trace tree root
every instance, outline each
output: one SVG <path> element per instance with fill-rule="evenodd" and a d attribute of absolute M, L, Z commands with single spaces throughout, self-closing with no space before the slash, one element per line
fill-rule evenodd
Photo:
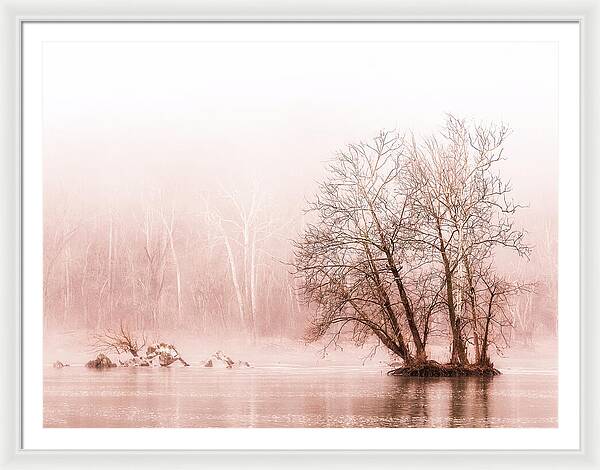
<path fill-rule="evenodd" d="M 428 361 L 408 365 L 388 371 L 386 375 L 394 376 L 417 377 L 461 377 L 494 376 L 499 375 L 502 373 L 493 367 L 493 364 L 485 365 L 477 365 L 445 364 L 441 364 L 435 361 Z"/>

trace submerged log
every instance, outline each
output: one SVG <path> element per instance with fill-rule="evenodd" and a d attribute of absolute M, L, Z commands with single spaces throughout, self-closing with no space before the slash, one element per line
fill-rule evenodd
<path fill-rule="evenodd" d="M 435 361 L 428 361 L 420 363 L 412 364 L 396 368 L 387 372 L 387 375 L 394 376 L 419 377 L 443 377 L 494 376 L 499 375 L 502 373 L 493 367 L 493 364 L 483 365 L 442 364 Z"/>
<path fill-rule="evenodd" d="M 86 363 L 86 367 L 98 369 L 109 368 L 117 367 L 115 363 L 114 363 L 104 354 L 100 353 L 96 358 Z"/>

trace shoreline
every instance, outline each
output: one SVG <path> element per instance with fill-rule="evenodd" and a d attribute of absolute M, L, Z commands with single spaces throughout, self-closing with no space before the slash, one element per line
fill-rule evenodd
<path fill-rule="evenodd" d="M 435 361 L 427 361 L 420 363 L 401 367 L 393 369 L 387 372 L 387 375 L 392 376 L 415 377 L 491 377 L 503 374 L 491 364 L 483 366 L 479 365 L 446 364 L 442 364 Z"/>

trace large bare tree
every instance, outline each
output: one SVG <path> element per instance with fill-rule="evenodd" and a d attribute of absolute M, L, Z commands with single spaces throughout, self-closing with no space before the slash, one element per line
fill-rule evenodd
<path fill-rule="evenodd" d="M 333 329 L 335 339 L 346 325 L 352 325 L 355 340 L 362 343 L 367 335 L 374 335 L 407 363 L 427 361 L 426 343 L 441 311 L 446 311 L 452 364 L 469 364 L 469 344 L 473 344 L 474 361 L 480 365 L 487 361 L 490 321 L 481 322 L 480 311 L 486 295 L 479 296 L 475 270 L 484 264 L 493 265 L 497 249 L 511 250 L 519 255 L 527 255 L 530 249 L 524 242 L 524 231 L 515 228 L 513 217 L 519 206 L 510 199 L 511 188 L 496 172 L 496 164 L 503 159 L 503 145 L 509 130 L 503 126 L 468 125 L 463 121 L 449 115 L 444 129 L 437 135 L 420 140 L 383 132 L 371 142 L 348 146 L 328 167 L 328 174 L 308 208 L 313 220 L 295 244 L 295 266 L 305 300 L 317 308 L 309 338 L 315 340 Z M 506 295 L 495 295 L 495 302 L 507 301 L 511 289 L 502 288 Z"/>
<path fill-rule="evenodd" d="M 405 280 L 412 271 L 419 269 L 425 261 L 402 240 L 410 238 L 412 219 L 407 196 L 397 190 L 404 152 L 404 142 L 397 134 L 382 133 L 371 142 L 352 145 L 338 155 L 328 168 L 328 177 L 319 187 L 319 191 L 307 210 L 316 220 L 308 225 L 303 235 L 295 244 L 295 266 L 305 300 L 316 305 L 317 311 L 309 337 L 314 340 L 324 335 L 332 326 L 338 335 L 347 324 L 352 325 L 356 342 L 362 342 L 369 335 L 374 335 L 387 347 L 407 362 L 426 359 L 423 337 L 425 326 L 420 331 Z"/>

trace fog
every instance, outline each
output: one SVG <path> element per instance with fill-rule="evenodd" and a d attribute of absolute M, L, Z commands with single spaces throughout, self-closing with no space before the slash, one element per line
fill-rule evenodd
<path fill-rule="evenodd" d="M 126 322 L 157 337 L 177 338 L 198 356 L 225 347 L 244 353 L 239 338 L 258 344 L 295 344 L 298 357 L 308 350 L 300 342 L 312 309 L 298 299 L 289 264 L 292 255 L 290 241 L 302 232 L 306 202 L 324 176 L 325 163 L 348 144 L 370 140 L 382 129 L 423 136 L 439 131 L 447 112 L 475 122 L 503 122 L 513 130 L 505 145 L 502 176 L 513 185 L 513 197 L 527 207 L 517 213 L 517 223 L 525 228 L 533 248 L 530 261 L 497 255 L 503 270 L 513 277 L 538 283 L 537 292 L 514 304 L 516 348 L 531 347 L 537 337 L 556 335 L 556 278 L 558 137 L 557 49 L 553 43 L 418 43 L 400 42 L 378 43 L 236 43 L 146 43 L 126 42 L 71 43 L 51 42 L 43 47 L 44 268 L 46 352 L 57 355 L 57 336 L 66 333 L 82 340 L 93 331 Z M 537 347 L 554 358 L 553 340 Z M 311 358 L 319 357 L 317 344 L 308 349 Z M 367 354 L 359 351 L 344 357 L 359 358 Z M 70 341 L 69 354 L 77 349 L 77 341 Z M 236 291 L 246 297 L 239 306 Z"/>

